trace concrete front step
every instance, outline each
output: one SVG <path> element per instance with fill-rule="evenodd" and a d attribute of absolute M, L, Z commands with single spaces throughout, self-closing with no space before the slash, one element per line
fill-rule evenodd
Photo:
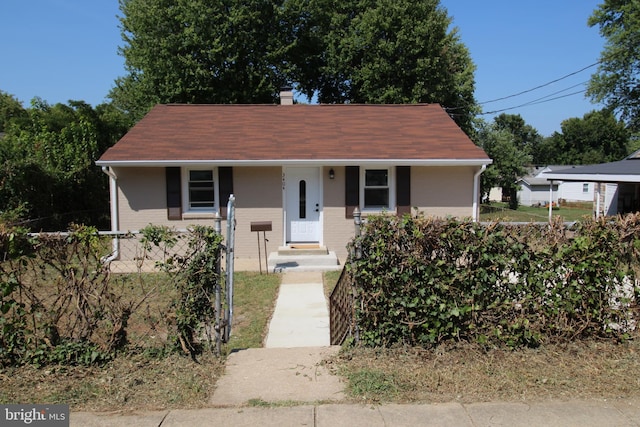
<path fill-rule="evenodd" d="M 325 246 L 321 246 L 310 244 L 293 244 L 289 246 L 282 246 L 278 248 L 278 255 L 284 256 L 299 255 L 326 255 L 330 252 L 328 250 Z"/>
<path fill-rule="evenodd" d="M 298 253 L 290 255 L 282 255 L 278 253 L 270 253 L 268 260 L 269 270 L 278 272 L 287 271 L 328 271 L 341 269 L 335 252 L 330 251 L 323 255 L 307 255 Z"/>

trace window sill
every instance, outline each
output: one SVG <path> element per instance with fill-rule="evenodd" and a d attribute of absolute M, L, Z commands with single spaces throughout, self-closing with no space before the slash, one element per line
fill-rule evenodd
<path fill-rule="evenodd" d="M 213 219 L 215 216 L 216 212 L 201 212 L 193 211 L 191 212 L 184 212 L 182 215 L 183 220 L 192 219 Z"/>
<path fill-rule="evenodd" d="M 382 209 L 366 208 L 362 208 L 361 212 L 363 216 L 372 215 L 390 214 L 394 215 L 396 214 L 396 210 L 395 208 L 391 209 L 386 209 L 388 208 Z"/>

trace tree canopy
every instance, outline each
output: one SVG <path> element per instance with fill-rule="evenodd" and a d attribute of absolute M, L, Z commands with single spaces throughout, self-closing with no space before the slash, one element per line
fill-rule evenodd
<path fill-rule="evenodd" d="M 231 1 L 193 0 L 120 0 L 122 33 L 125 44 L 121 49 L 128 74 L 117 80 L 110 96 L 117 105 L 139 117 L 155 103 L 271 103 L 275 101 L 282 86 L 290 83 L 310 99 L 315 96 L 324 103 L 441 103 L 467 132 L 471 130 L 471 120 L 476 107 L 474 96 L 474 67 L 467 49 L 460 41 L 455 30 L 450 30 L 451 20 L 437 0 L 255 0 Z"/>
<path fill-rule="evenodd" d="M 517 199 L 516 195 L 518 188 L 517 179 L 527 174 L 527 167 L 531 165 L 532 156 L 520 147 L 524 144 L 519 138 L 515 130 L 524 127 L 524 121 L 518 116 L 502 115 L 495 118 L 493 123 L 482 122 L 477 130 L 475 138 L 477 145 L 484 149 L 493 162 L 481 176 L 481 196 L 484 201 L 488 196 L 492 187 L 501 187 L 503 192 L 510 196 L 510 208 L 517 208 Z M 507 126 L 506 123 L 519 126 Z"/>
<path fill-rule="evenodd" d="M 544 141 L 537 153 L 536 162 L 542 164 L 559 164 L 576 165 L 601 163 L 621 160 L 629 154 L 630 133 L 623 122 L 618 120 L 611 111 L 606 109 L 599 111 L 593 111 L 586 114 L 581 118 L 570 118 L 563 121 L 561 125 L 561 132 L 556 132 Z"/>
<path fill-rule="evenodd" d="M 594 12 L 587 22 L 591 26 L 598 26 L 601 34 L 607 41 L 601 54 L 599 69 L 591 78 L 587 93 L 595 102 L 603 102 L 611 109 L 623 118 L 631 130 L 640 132 L 640 2 L 636 0 L 605 0 Z"/>
<path fill-rule="evenodd" d="M 94 108 L 81 101 L 69 101 L 68 105 L 62 104 L 50 105 L 36 97 L 29 108 L 25 109 L 19 102 L 17 106 L 6 94 L 0 93 L 1 107 L 8 105 L 12 108 L 0 108 L 0 121 L 3 125 L 4 134 L 0 136 L 0 214 L 29 219 L 29 228 L 57 231 L 65 229 L 70 222 L 93 224 L 97 226 L 104 226 L 108 217 L 108 197 L 107 180 L 94 163 L 103 152 L 125 133 L 131 123 L 112 105 L 104 104 Z"/>

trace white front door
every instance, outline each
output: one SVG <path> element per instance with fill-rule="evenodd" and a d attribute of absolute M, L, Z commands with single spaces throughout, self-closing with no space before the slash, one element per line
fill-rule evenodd
<path fill-rule="evenodd" d="M 292 167 L 284 169 L 285 197 L 286 239 L 287 243 L 304 242 L 320 242 L 320 212 L 321 208 L 320 191 L 320 168 L 314 167 Z"/>

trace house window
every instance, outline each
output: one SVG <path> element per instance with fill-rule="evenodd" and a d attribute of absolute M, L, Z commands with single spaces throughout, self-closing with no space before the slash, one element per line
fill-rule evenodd
<path fill-rule="evenodd" d="M 589 183 L 583 183 L 583 193 L 588 193 L 589 191 Z"/>
<path fill-rule="evenodd" d="M 389 169 L 364 169 L 363 192 L 363 208 L 377 210 L 386 209 L 390 209 L 390 176 Z"/>
<path fill-rule="evenodd" d="M 187 194 L 188 198 L 187 205 L 189 210 L 196 211 L 213 211 L 215 207 L 215 199 L 214 170 L 188 170 L 188 189 Z"/>

